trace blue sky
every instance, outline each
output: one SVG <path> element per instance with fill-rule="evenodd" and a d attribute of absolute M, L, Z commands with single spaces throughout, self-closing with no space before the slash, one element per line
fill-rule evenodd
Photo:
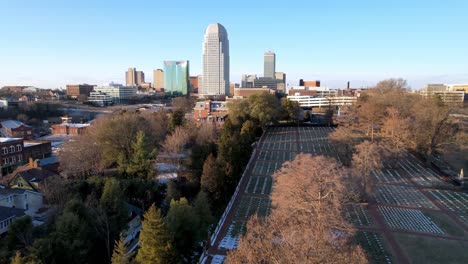
<path fill-rule="evenodd" d="M 393 77 L 406 78 L 415 90 L 427 82 L 448 83 L 468 82 L 468 1 L 402 0 L 382 1 L 320 1 L 310 0 L 266 1 L 246 0 L 228 1 L 160 0 L 148 1 L 28 0 L 0 0 L 0 85 L 34 85 L 40 87 L 63 87 L 71 83 L 88 83 L 99 84 L 112 81 L 124 82 L 125 72 L 128 67 L 134 67 L 145 72 L 147 81 L 152 81 L 152 69 L 162 68 L 163 60 L 190 60 L 190 75 L 201 75 L 203 34 L 208 23 L 219 22 L 227 28 L 230 42 L 231 81 L 239 81 L 242 73 L 263 73 L 263 52 L 273 50 L 277 55 L 277 71 L 286 71 L 289 85 L 296 85 L 299 79 L 318 79 L 331 88 L 344 87 L 347 80 L 355 87 L 370 85 L 381 79 Z"/>

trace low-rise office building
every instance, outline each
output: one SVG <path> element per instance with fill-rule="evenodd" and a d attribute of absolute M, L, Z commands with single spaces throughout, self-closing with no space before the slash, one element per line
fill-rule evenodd
<path fill-rule="evenodd" d="M 137 88 L 136 86 L 124 86 L 120 84 L 112 83 L 108 83 L 110 84 L 100 86 L 96 86 L 94 89 L 95 92 L 100 92 L 106 94 L 111 97 L 113 104 L 124 104 L 128 102 L 128 100 L 133 98 L 136 96 Z"/>
<path fill-rule="evenodd" d="M 109 106 L 113 104 L 113 101 L 111 96 L 107 94 L 102 92 L 93 91 L 90 94 L 89 98 L 88 96 L 88 102 L 101 107 Z"/>

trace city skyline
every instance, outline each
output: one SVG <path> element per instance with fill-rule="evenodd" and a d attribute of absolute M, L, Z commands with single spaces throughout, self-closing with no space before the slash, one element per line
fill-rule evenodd
<path fill-rule="evenodd" d="M 4 10 L 2 34 L 6 40 L 0 44 L 1 70 L 0 85 L 32 85 L 43 88 L 63 87 L 67 84 L 87 83 L 98 84 L 114 81 L 120 83 L 125 83 L 123 71 L 133 66 L 146 73 L 149 82 L 152 71 L 162 67 L 164 59 L 177 58 L 191 61 L 191 76 L 202 74 L 201 44 L 203 40 L 203 31 L 208 24 L 219 22 L 229 30 L 231 64 L 230 81 L 240 82 L 242 73 L 262 73 L 264 52 L 271 50 L 277 54 L 275 70 L 287 73 L 290 86 L 301 80 L 321 80 L 322 84 L 334 88 L 343 88 L 349 80 L 352 87 L 369 86 L 382 79 L 393 77 L 404 77 L 415 90 L 427 83 L 455 83 L 468 81 L 468 71 L 463 63 L 468 59 L 468 53 L 464 45 L 468 36 L 458 33 L 466 30 L 467 23 L 464 18 L 468 3 L 461 1 L 442 3 L 434 1 L 394 1 L 387 3 L 334 1 L 327 3 L 280 2 L 272 6 L 265 6 L 260 3 L 249 3 L 249 13 L 256 16 L 248 16 L 243 8 L 247 2 L 239 1 L 216 6 L 207 1 L 185 4 L 183 9 L 175 3 L 156 3 L 141 1 L 131 6 L 119 1 L 94 3 L 88 0 L 77 3 L 65 3 L 50 0 L 46 4 L 32 1 L 24 9 L 21 1 L 0 2 L 0 9 Z"/>

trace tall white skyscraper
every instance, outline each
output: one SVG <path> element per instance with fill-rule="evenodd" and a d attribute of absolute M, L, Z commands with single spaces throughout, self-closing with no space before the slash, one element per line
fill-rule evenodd
<path fill-rule="evenodd" d="M 199 92 L 200 96 L 209 95 L 224 95 L 229 94 L 229 87 L 230 83 L 229 78 L 229 43 L 227 31 L 220 23 L 213 23 L 208 26 L 205 32 L 203 46 L 203 71 L 202 84 Z"/>

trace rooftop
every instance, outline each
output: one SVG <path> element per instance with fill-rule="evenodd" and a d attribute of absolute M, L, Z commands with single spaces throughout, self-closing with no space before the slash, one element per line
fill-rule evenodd
<path fill-rule="evenodd" d="M 9 120 L 1 122 L 2 127 L 5 127 L 11 130 L 12 129 L 16 128 L 20 126 L 25 126 L 29 127 L 28 126 L 21 122 L 16 120 Z"/>
<path fill-rule="evenodd" d="M 12 217 L 19 217 L 24 215 L 25 210 L 16 208 L 12 208 L 1 206 L 0 207 L 0 221 L 2 221 L 8 219 Z"/>
<path fill-rule="evenodd" d="M 3 198 L 11 195 L 18 194 L 22 194 L 27 190 L 23 189 L 17 188 L 12 189 L 8 188 L 0 188 L 0 198 Z"/>
<path fill-rule="evenodd" d="M 22 138 L 16 138 L 4 137 L 0 137 L 0 143 L 4 143 L 11 142 L 15 141 L 22 140 Z"/>
<path fill-rule="evenodd" d="M 65 124 L 60 124 L 56 126 L 60 126 L 75 127 L 81 128 L 84 127 L 87 127 L 91 125 L 89 124 L 81 124 L 71 123 L 67 123 Z"/>
<path fill-rule="evenodd" d="M 227 31 L 226 30 L 221 24 L 217 23 L 213 23 L 208 26 L 205 32 L 205 34 L 219 34 L 219 35 L 223 34 L 227 35 Z"/>

